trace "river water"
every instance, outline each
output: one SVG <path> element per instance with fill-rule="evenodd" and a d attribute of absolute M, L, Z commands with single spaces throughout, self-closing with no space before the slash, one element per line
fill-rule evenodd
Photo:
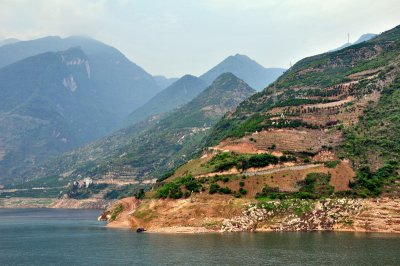
<path fill-rule="evenodd" d="M 166 234 L 138 233 L 129 230 L 107 229 L 105 224 L 96 220 L 99 212 L 91 210 L 27 209 L 0 209 L 0 265 L 400 265 L 400 235 L 392 234 L 316 232 L 308 233 L 223 233 L 194 235 L 190 234 Z"/>

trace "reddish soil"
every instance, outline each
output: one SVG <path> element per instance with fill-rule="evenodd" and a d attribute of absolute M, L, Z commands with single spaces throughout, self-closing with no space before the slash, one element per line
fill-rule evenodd
<path fill-rule="evenodd" d="M 312 151 L 317 152 L 321 150 L 323 146 L 333 146 L 340 142 L 342 138 L 341 132 L 337 130 L 302 129 L 301 130 L 293 129 L 272 129 L 259 132 L 257 132 L 239 139 L 222 141 L 216 148 L 221 150 L 234 151 L 244 153 L 258 153 L 261 151 L 272 151 L 269 149 L 272 145 L 276 146 L 275 151 L 291 151 L 295 152 L 306 151 Z M 255 139 L 251 142 L 250 138 Z"/>

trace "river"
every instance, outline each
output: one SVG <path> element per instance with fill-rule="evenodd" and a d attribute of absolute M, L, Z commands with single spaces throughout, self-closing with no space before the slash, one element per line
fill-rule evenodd
<path fill-rule="evenodd" d="M 296 233 L 252 233 L 178 234 L 168 234 L 138 233 L 128 230 L 108 229 L 103 222 L 96 221 L 99 211 L 90 210 L 30 209 L 0 209 L 0 265 L 400 265 L 400 235 L 393 234 L 328 232 Z"/>

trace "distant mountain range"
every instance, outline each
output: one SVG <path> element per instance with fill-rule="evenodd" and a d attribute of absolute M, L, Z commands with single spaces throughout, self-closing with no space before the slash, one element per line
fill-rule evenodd
<path fill-rule="evenodd" d="M 64 38 L 50 36 L 28 41 L 20 41 L 16 39 L 8 39 L 1 42 L 0 47 L 0 180 L 9 177 L 17 178 L 22 177 L 18 175 L 50 157 L 72 149 L 109 134 L 123 125 L 127 126 L 143 121 L 152 116 L 171 112 L 188 103 L 201 93 L 216 78 L 225 72 L 232 72 L 259 89 L 265 87 L 282 73 L 284 69 L 266 69 L 246 56 L 238 55 L 229 57 L 199 78 L 187 75 L 179 79 L 160 76 L 153 76 L 128 59 L 118 50 L 108 45 L 93 39 L 75 36 Z"/>
<path fill-rule="evenodd" d="M 246 56 L 237 54 L 238 55 L 230 56 L 202 75 L 198 78 L 191 75 L 186 75 L 172 84 L 167 88 L 153 97 L 152 99 L 129 115 L 124 124 L 127 125 L 142 121 L 147 118 L 153 115 L 160 114 L 170 111 L 188 102 L 194 98 L 220 75 L 224 73 L 232 73 L 243 80 L 253 88 L 261 90 L 279 77 L 285 70 L 281 68 L 265 68 L 253 60 Z M 159 79 L 163 80 L 163 77 Z"/>
<path fill-rule="evenodd" d="M 181 164 L 200 151 L 201 142 L 215 123 L 227 112 L 232 110 L 242 101 L 256 92 L 245 83 L 229 72 L 220 76 L 207 88 L 191 101 L 182 107 L 159 119 L 141 126 L 137 124 L 119 131 L 108 137 L 102 139 L 61 156 L 57 159 L 48 162 L 29 175 L 44 178 L 35 180 L 35 184 L 43 185 L 52 177 L 57 186 L 65 184 L 69 181 L 88 176 L 98 180 L 112 178 L 117 181 L 130 181 L 151 179 Z M 188 76 L 187 80 L 193 78 Z"/>
<path fill-rule="evenodd" d="M 94 40 L 85 38 L 73 37 L 62 39 L 58 37 L 49 37 L 30 41 L 22 41 L 5 45 L 0 47 L 0 113 L 1 120 L 0 133 L 0 179 L 12 175 L 14 168 L 28 168 L 36 164 L 40 160 L 60 153 L 106 135 L 116 129 L 120 122 L 133 110 L 143 104 L 160 90 L 152 76 L 130 61 L 116 49 Z M 66 46 L 68 50 L 62 51 Z"/>
<path fill-rule="evenodd" d="M 376 37 L 377 35 L 378 34 L 368 33 L 360 36 L 358 40 L 352 43 L 348 43 L 344 44 L 341 46 L 335 49 L 331 50 L 331 52 L 333 51 L 337 51 L 343 49 L 352 45 L 358 44 L 369 40 Z"/>

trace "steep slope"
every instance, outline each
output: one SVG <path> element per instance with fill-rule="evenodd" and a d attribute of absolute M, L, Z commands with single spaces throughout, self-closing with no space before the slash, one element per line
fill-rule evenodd
<path fill-rule="evenodd" d="M 140 67 L 129 60 L 120 52 L 116 49 L 103 43 L 90 38 L 73 36 L 66 38 L 61 38 L 57 36 L 51 36 L 34 40 L 26 41 L 22 41 L 0 47 L 0 68 L 25 58 L 47 52 L 53 52 L 62 51 L 74 47 L 81 47 L 88 58 L 89 62 L 88 66 L 91 82 L 95 83 L 97 93 L 103 105 L 107 105 L 114 112 L 116 121 L 122 119 L 136 108 L 142 105 L 160 90 L 152 76 L 146 72 Z"/>
<path fill-rule="evenodd" d="M 88 69 L 88 59 L 81 49 L 73 48 L 63 52 L 53 53 L 47 53 L 31 57 L 0 69 L 0 117 L 1 121 L 0 132 L 0 150 L 2 154 L 0 161 L 0 179 L 8 177 L 14 177 L 14 170 L 18 168 L 25 169 L 34 165 L 36 161 L 67 150 L 104 135 L 116 125 L 112 113 L 99 101 L 96 88 L 90 81 L 90 73 Z"/>
<path fill-rule="evenodd" d="M 64 185 L 71 180 L 77 180 L 87 177 L 91 177 L 98 183 L 127 185 L 125 184 L 136 184 L 140 181 L 151 180 L 185 162 L 201 150 L 201 141 L 208 133 L 210 128 L 228 111 L 233 109 L 242 101 L 254 93 L 253 89 L 232 74 L 226 73 L 217 78 L 212 85 L 198 95 L 195 99 L 173 112 L 157 121 L 151 121 L 142 127 L 145 122 L 137 124 L 130 128 L 119 131 L 112 136 L 101 140 L 64 155 L 44 165 L 35 173 L 35 177 L 46 177 L 35 181 L 35 184 L 44 186 L 50 177 L 57 185 Z"/>
<path fill-rule="evenodd" d="M 170 111 L 187 103 L 198 95 L 202 91 L 207 87 L 204 81 L 194 76 L 186 75 L 181 78 L 165 89 L 156 95 L 145 104 L 137 109 L 129 115 L 125 122 L 126 125 L 134 124 L 143 120 L 153 115 L 160 114 Z"/>
<path fill-rule="evenodd" d="M 211 83 L 214 79 L 223 73 L 229 72 L 232 73 L 250 85 L 253 88 L 257 90 L 261 90 L 274 81 L 285 71 L 285 69 L 279 68 L 265 68 L 253 60 L 248 57 L 244 55 L 237 54 L 233 56 L 230 56 L 208 71 L 199 77 L 208 84 L 212 84 Z"/>

